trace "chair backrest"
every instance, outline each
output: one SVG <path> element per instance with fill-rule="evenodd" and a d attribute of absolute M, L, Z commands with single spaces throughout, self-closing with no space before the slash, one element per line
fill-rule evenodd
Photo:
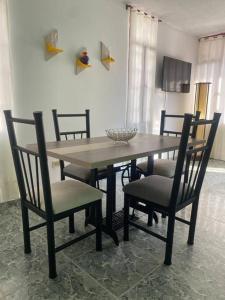
<path fill-rule="evenodd" d="M 85 111 L 85 113 L 81 114 L 59 114 L 56 109 L 53 109 L 52 112 L 56 138 L 57 141 L 60 141 L 62 136 L 64 136 L 66 140 L 69 138 L 75 139 L 78 137 L 82 139 L 84 134 L 86 135 L 86 138 L 90 138 L 90 112 L 87 108 Z M 60 129 L 59 122 L 59 118 L 72 118 L 85 118 L 85 122 L 86 126 L 85 130 L 80 130 L 62 131 Z"/>
<path fill-rule="evenodd" d="M 166 119 L 169 119 L 184 120 L 185 115 L 180 115 L 166 114 L 166 111 L 162 109 L 161 114 L 160 132 L 160 135 L 176 136 L 177 137 L 181 136 L 182 132 L 183 131 L 175 131 L 166 129 Z M 191 131 L 190 134 L 191 137 L 194 138 L 196 137 L 197 130 L 197 126 L 193 126 Z M 196 111 L 196 114 L 192 116 L 193 120 L 197 121 L 200 117 L 200 111 Z"/>
<path fill-rule="evenodd" d="M 207 166 L 218 126 L 221 114 L 219 113 L 214 113 L 214 116 L 212 120 L 203 120 L 193 121 L 193 116 L 190 114 L 185 114 L 179 149 L 172 190 L 171 195 L 170 208 L 175 210 L 177 206 L 183 207 L 190 203 L 195 199 L 199 197 Z M 192 131 L 194 126 L 209 126 L 209 134 L 207 139 L 200 145 L 196 145 L 190 148 L 188 146 L 188 142 Z"/>
<path fill-rule="evenodd" d="M 5 110 L 4 112 L 7 126 L 10 144 L 15 168 L 21 199 L 23 201 L 33 210 L 42 215 L 46 214 L 47 218 L 51 218 L 53 214 L 51 190 L 49 175 L 48 164 L 43 123 L 42 116 L 42 112 L 33 112 L 34 120 L 17 118 L 12 117 L 12 114 L 10 110 Z M 30 150 L 25 147 L 18 145 L 17 140 L 16 133 L 14 125 L 15 123 L 20 124 L 31 125 L 35 127 L 37 146 L 37 152 Z M 43 193 L 45 209 L 41 206 L 41 200 L 42 194 Z"/>
<path fill-rule="evenodd" d="M 183 121 L 181 122 L 183 123 L 185 115 L 166 114 L 166 110 L 162 110 L 161 113 L 160 131 L 160 135 L 169 136 L 181 137 L 182 131 L 174 130 L 169 130 L 166 125 L 167 125 L 166 122 L 168 119 L 172 119 L 178 121 Z M 168 152 L 167 153 L 167 159 L 175 159 L 177 155 L 177 150 L 172 151 Z M 195 138 L 197 133 L 197 125 L 191 128 L 191 132 L 189 133 L 190 137 Z M 196 111 L 196 114 L 192 116 L 192 118 L 194 121 L 198 121 L 200 118 L 200 111 Z M 181 124 L 181 125 L 182 126 L 183 124 Z"/>
<path fill-rule="evenodd" d="M 80 139 L 82 139 L 84 134 L 86 134 L 86 138 L 90 138 L 90 112 L 87 108 L 85 111 L 85 113 L 81 114 L 58 114 L 56 109 L 53 109 L 52 112 L 56 139 L 57 141 L 61 141 L 61 137 L 64 136 L 67 141 L 69 136 L 70 138 L 75 139 L 76 139 L 77 135 Z M 59 118 L 85 118 L 85 122 L 86 126 L 85 130 L 79 130 L 81 131 L 76 130 L 68 131 L 60 131 L 59 120 Z M 61 178 L 62 180 L 65 178 L 63 170 L 64 168 L 64 161 L 60 160 L 60 166 Z"/>

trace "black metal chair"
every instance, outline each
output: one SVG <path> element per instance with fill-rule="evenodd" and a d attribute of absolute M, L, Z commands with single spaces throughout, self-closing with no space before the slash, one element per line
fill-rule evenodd
<path fill-rule="evenodd" d="M 167 157 L 168 158 L 162 158 L 162 154 L 159 155 L 159 158 L 154 160 L 153 168 L 152 173 L 153 175 L 157 175 L 164 176 L 169 178 L 173 178 L 175 173 L 176 163 L 177 156 L 178 152 L 177 150 L 173 150 L 165 153 Z M 167 124 L 166 123 L 167 119 L 176 119 L 176 121 L 183 123 L 184 117 L 184 115 L 180 115 L 166 114 L 166 110 L 162 110 L 161 113 L 160 131 L 160 135 L 165 136 L 170 136 L 181 137 L 182 132 L 180 131 L 169 130 L 165 128 Z M 152 174 L 149 174 L 148 166 L 148 162 L 146 161 L 138 164 L 137 165 L 137 172 L 139 173 L 139 177 L 141 177 L 141 175 L 148 176 Z M 193 127 L 190 133 L 190 138 L 195 138 L 197 133 L 197 126 Z M 193 120 L 198 121 L 200 117 L 200 111 L 196 111 L 196 115 L 194 117 L 193 115 Z M 150 214 L 148 220 L 148 226 L 152 225 L 152 214 Z M 165 218 L 165 214 L 162 214 L 162 217 Z M 157 223 L 157 219 L 155 215 L 155 219 Z M 181 125 L 180 123 L 181 127 L 182 129 L 182 123 Z"/>
<path fill-rule="evenodd" d="M 65 137 L 65 140 L 72 139 L 77 139 L 75 138 L 81 139 L 85 136 L 86 138 L 90 138 L 90 110 L 86 109 L 84 113 L 77 114 L 71 113 L 63 114 L 59 114 L 56 109 L 53 109 L 52 112 L 55 132 L 56 140 L 61 142 L 61 137 Z M 81 166 L 74 164 L 70 164 L 65 167 L 64 161 L 60 160 L 60 166 L 61 180 L 65 180 L 65 176 L 93 185 L 91 175 L 91 170 Z M 87 127 L 83 130 L 61 131 L 59 123 L 59 119 L 64 118 L 85 118 L 85 127 Z M 96 181 L 96 185 L 98 189 L 100 189 L 99 180 L 106 179 L 107 177 L 107 168 L 102 168 L 97 170 Z M 72 234 L 75 230 L 74 225 L 74 217 L 72 214 L 69 218 L 69 230 Z M 85 224 L 88 225 L 89 210 L 86 210 L 86 219 Z M 116 201 L 113 204 L 113 210 L 116 211 Z M 114 180 L 116 180 L 116 174 L 114 171 Z M 102 192 L 106 193 L 107 191 L 101 189 Z"/>
<path fill-rule="evenodd" d="M 164 264 L 171 265 L 175 220 L 180 221 L 190 226 L 188 240 L 188 244 L 192 245 L 194 242 L 194 238 L 197 215 L 199 199 L 200 193 L 206 170 L 221 114 L 215 112 L 213 120 L 206 120 L 192 121 L 193 117 L 191 114 L 185 114 L 181 138 L 175 171 L 175 175 L 173 179 L 157 175 L 152 175 L 128 184 L 124 188 L 124 240 L 129 241 L 129 225 L 132 225 L 167 243 Z M 165 237 L 160 235 L 153 231 L 149 230 L 129 219 L 129 207 L 141 210 L 145 207 L 145 212 L 154 211 L 168 215 L 167 236 Z M 206 142 L 201 145 L 188 148 L 188 141 L 192 127 L 203 125 L 204 126 L 209 125 L 209 134 Z M 176 213 L 188 205 L 192 205 L 191 217 L 189 221 L 176 217 Z"/>
<path fill-rule="evenodd" d="M 148 161 L 141 162 L 137 164 L 136 168 L 137 172 L 137 178 L 140 178 L 141 176 L 158 175 L 173 178 L 175 173 L 176 161 L 178 150 L 173 150 L 175 151 L 166 152 L 167 158 L 162 158 L 162 154 L 160 154 L 158 159 L 154 160 L 153 167 L 149 173 L 148 166 Z M 161 113 L 160 131 L 160 135 L 180 137 L 182 133 L 181 131 L 177 131 L 165 129 L 166 123 L 166 119 L 175 119 L 183 123 L 184 115 L 178 115 L 166 114 L 166 110 L 162 110 Z M 131 182 L 131 172 L 130 170 L 131 166 L 129 163 L 123 171 L 121 176 L 122 186 L 124 186 L 124 178 Z M 152 226 L 153 218 L 157 224 L 158 222 L 158 217 L 155 213 L 151 212 L 148 218 L 148 226 Z M 195 138 L 197 131 L 197 127 L 195 126 L 190 133 L 190 137 Z M 196 114 L 197 115 L 193 116 L 193 120 L 198 121 L 200 117 L 200 112 L 196 110 Z M 163 213 L 161 217 L 166 217 Z M 182 123 L 181 126 L 182 129 Z M 134 210 L 133 213 L 134 215 Z"/>
<path fill-rule="evenodd" d="M 162 158 L 162 154 L 160 154 L 159 158 L 154 160 L 153 171 L 153 175 L 158 175 L 173 178 L 175 173 L 176 163 L 177 154 L 177 150 L 166 152 L 167 158 Z M 160 135 L 165 136 L 171 136 L 180 137 L 182 133 L 181 131 L 177 131 L 171 130 L 166 129 L 166 120 L 169 119 L 176 119 L 174 120 L 183 122 L 184 118 L 184 115 L 180 115 L 166 114 L 166 110 L 162 110 L 161 113 L 160 134 Z M 140 174 L 146 176 L 150 175 L 148 172 L 148 168 L 147 161 L 137 164 L 137 169 Z M 197 130 L 197 126 L 193 127 L 190 133 L 190 137 L 195 138 L 196 136 Z M 200 117 L 200 113 L 201 112 L 197 111 L 195 116 L 193 116 L 193 120 L 198 121 Z M 181 127 L 182 129 L 182 125 L 181 123 Z"/>
<path fill-rule="evenodd" d="M 7 125 L 12 154 L 20 193 L 22 214 L 24 242 L 24 249 L 25 253 L 31 253 L 30 232 L 46 225 L 47 229 L 48 261 L 49 263 L 49 277 L 54 279 L 57 275 L 56 270 L 56 253 L 61 250 L 91 235 L 96 234 L 96 251 L 102 251 L 101 222 L 102 218 L 101 205 L 102 192 L 82 182 L 72 180 L 68 180 L 50 184 L 48 165 L 42 117 L 42 112 L 34 112 L 34 120 L 29 120 L 12 117 L 11 110 L 4 111 Z M 96 228 L 70 241 L 56 247 L 55 243 L 54 222 L 58 221 L 86 208 L 91 208 L 95 210 L 95 220 Z M 34 126 L 36 132 L 37 150 L 30 150 L 17 144 L 17 140 L 14 127 L 14 123 L 20 123 Z M 46 221 L 34 226 L 29 226 L 29 209 Z"/>

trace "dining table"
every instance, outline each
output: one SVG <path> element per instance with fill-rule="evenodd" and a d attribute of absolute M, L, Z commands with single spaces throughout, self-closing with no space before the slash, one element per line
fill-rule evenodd
<path fill-rule="evenodd" d="M 106 136 L 60 141 L 47 142 L 46 145 L 47 156 L 70 163 L 82 166 L 91 170 L 91 174 L 89 184 L 95 187 L 96 185 L 96 177 L 99 168 L 107 167 L 106 210 L 106 216 L 103 220 L 102 228 L 104 232 L 112 237 L 116 245 L 119 245 L 117 230 L 123 226 L 123 211 L 114 211 L 114 205 L 116 198 L 116 187 L 115 172 L 121 171 L 119 165 L 123 165 L 124 162 L 130 162 L 131 170 L 131 180 L 135 180 L 138 179 L 136 169 L 136 161 L 141 158 L 148 157 L 148 175 L 152 174 L 153 171 L 154 155 L 176 150 L 178 150 L 180 143 L 180 138 L 178 137 L 157 135 L 153 134 L 144 134 L 138 133 L 133 139 L 128 142 L 117 142 L 113 141 Z M 190 138 L 188 144 L 190 147 L 202 143 L 202 141 Z M 85 223 L 94 224 L 94 214 L 90 212 Z M 32 151 L 37 152 L 37 144 L 31 144 L 26 147 Z"/>

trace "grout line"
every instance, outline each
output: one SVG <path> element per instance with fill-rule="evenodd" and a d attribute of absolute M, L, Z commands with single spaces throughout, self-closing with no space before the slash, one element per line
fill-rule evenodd
<path fill-rule="evenodd" d="M 121 298 L 123 296 L 138 285 L 138 284 L 148 276 L 150 275 L 158 269 L 160 268 L 160 264 L 159 266 L 155 267 L 152 271 L 146 274 L 132 286 L 127 290 L 120 295 L 119 297 Z"/>
<path fill-rule="evenodd" d="M 114 299 L 118 300 L 119 298 L 115 295 L 109 290 L 104 286 L 95 278 L 84 269 L 78 264 L 76 263 L 71 259 L 71 262 L 77 267 L 90 278 L 95 281 L 96 284 L 97 282 L 97 286 L 98 285 L 104 290 L 111 295 Z"/>
<path fill-rule="evenodd" d="M 62 255 L 66 257 L 67 260 L 71 261 L 71 263 L 77 267 L 90 278 L 102 288 L 116 300 L 120 299 L 109 290 L 105 287 L 90 274 L 81 267 L 80 266 L 79 264 L 74 262 L 74 260 L 68 256 L 65 252 L 66 251 L 62 251 Z M 78 256 L 77 255 L 75 259 L 77 259 L 83 255 L 85 255 L 90 252 L 93 251 L 94 247 L 93 249 L 86 251 L 88 252 L 83 253 Z M 45 238 L 43 238 L 43 237 L 39 232 L 38 234 L 41 238 L 43 243 L 44 241 L 45 243 Z"/>

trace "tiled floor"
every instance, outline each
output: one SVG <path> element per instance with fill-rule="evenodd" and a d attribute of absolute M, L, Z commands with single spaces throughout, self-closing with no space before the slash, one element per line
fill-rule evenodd
<path fill-rule="evenodd" d="M 164 243 L 136 229 L 132 229 L 129 242 L 123 243 L 122 238 L 122 232 L 119 232 L 120 246 L 116 247 L 110 239 L 104 236 L 103 243 L 104 250 L 100 253 L 95 252 L 95 242 L 94 237 L 89 238 L 62 251 L 57 254 L 57 265 L 58 277 L 54 280 L 48 279 L 47 259 L 46 255 L 45 228 L 32 232 L 32 254 L 26 256 L 23 252 L 23 243 L 19 202 L 13 202 L 0 205 L 0 299 L 92 299 L 196 299 L 225 299 L 225 162 L 211 161 L 209 166 L 201 196 L 195 246 L 188 246 L 186 242 L 188 230 L 187 225 L 176 223 L 173 265 L 169 267 L 163 265 L 164 251 Z M 57 244 L 71 238 L 71 234 L 68 234 L 67 222 L 58 222 L 56 226 Z M 76 218 L 76 229 L 78 234 L 84 231 L 84 222 L 83 214 L 78 214 Z M 167 221 L 160 218 L 159 224 L 152 227 L 158 232 L 165 232 Z M 121 187 L 118 185 L 118 199 L 122 199 Z M 187 208 L 181 215 L 188 217 L 190 212 Z M 37 218 L 31 214 L 31 223 L 37 222 Z M 140 215 L 140 221 L 146 222 L 146 216 Z M 122 206 L 122 201 L 119 201 L 118 206 Z"/>

